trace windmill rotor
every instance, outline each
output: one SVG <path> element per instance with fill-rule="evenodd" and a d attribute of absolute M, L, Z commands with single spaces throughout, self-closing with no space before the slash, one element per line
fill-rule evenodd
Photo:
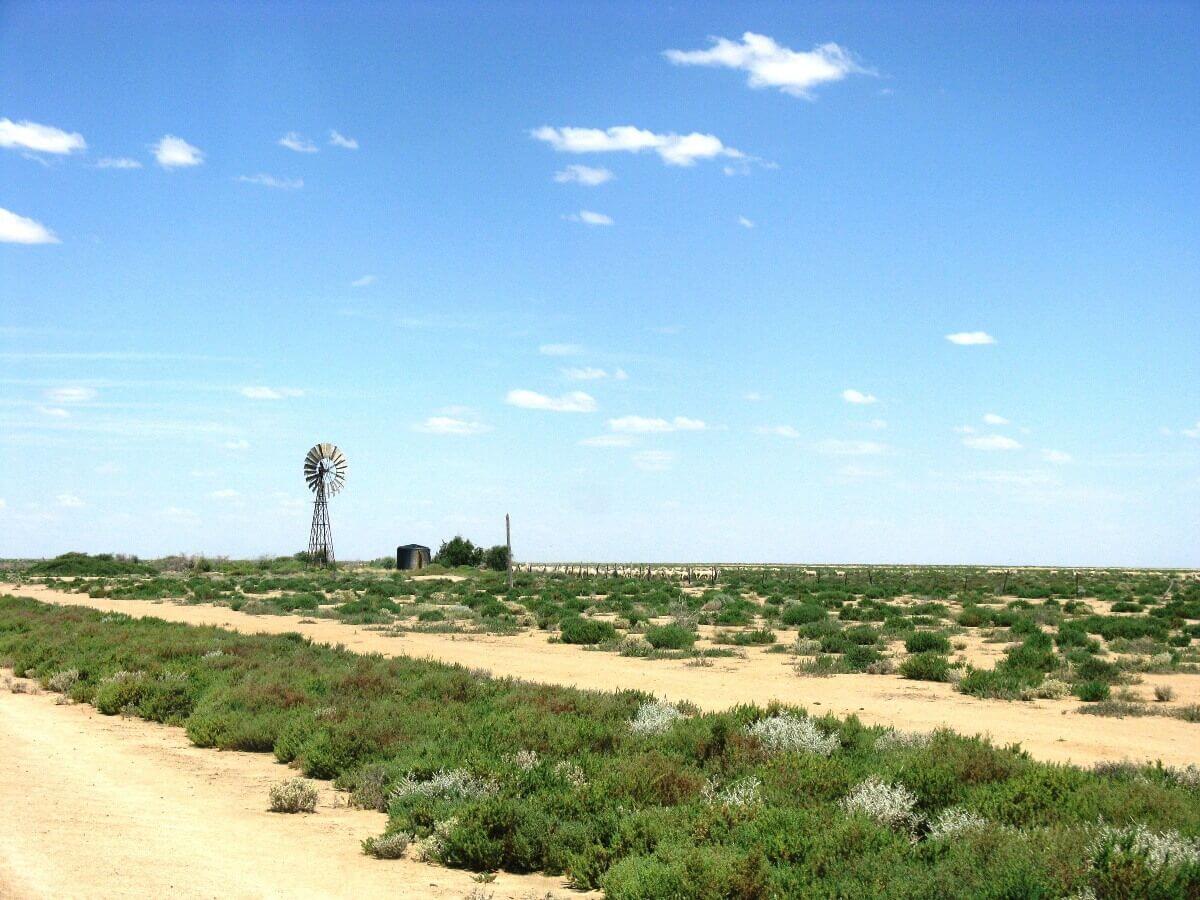
<path fill-rule="evenodd" d="M 327 498 L 339 492 L 344 487 L 348 464 L 344 453 L 333 443 L 319 443 L 310 449 L 304 458 L 303 473 L 307 485 L 315 494 L 313 518 L 307 553 L 309 562 L 320 565 L 331 565 L 335 562 L 328 512 Z"/>

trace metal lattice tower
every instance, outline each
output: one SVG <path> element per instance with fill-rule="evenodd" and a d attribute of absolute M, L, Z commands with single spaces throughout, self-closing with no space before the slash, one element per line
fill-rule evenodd
<path fill-rule="evenodd" d="M 339 492 L 344 485 L 348 463 L 341 450 L 331 443 L 322 443 L 313 447 L 306 455 L 304 463 L 304 472 L 306 483 L 315 494 L 313 517 L 307 551 L 309 562 L 318 565 L 333 565 L 335 561 L 328 510 L 328 497 Z"/>

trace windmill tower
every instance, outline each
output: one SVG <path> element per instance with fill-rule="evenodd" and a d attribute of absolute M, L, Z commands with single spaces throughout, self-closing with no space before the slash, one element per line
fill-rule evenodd
<path fill-rule="evenodd" d="M 339 492 L 344 485 L 348 465 L 345 455 L 332 443 L 320 443 L 309 450 L 304 459 L 304 476 L 309 489 L 315 493 L 313 517 L 307 551 L 309 563 L 317 565 L 333 565 L 335 561 L 327 503 L 328 497 Z"/>

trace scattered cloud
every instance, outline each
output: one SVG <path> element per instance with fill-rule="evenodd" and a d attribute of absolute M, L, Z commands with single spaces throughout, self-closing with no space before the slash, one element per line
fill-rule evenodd
<path fill-rule="evenodd" d="M 558 412 L 594 412 L 597 407 L 595 399 L 586 393 L 579 391 L 571 392 L 556 398 L 525 389 L 513 389 L 506 396 L 506 403 L 521 408 L 543 410 Z"/>
<path fill-rule="evenodd" d="M 614 178 L 614 174 L 607 168 L 574 164 L 567 166 L 554 174 L 553 181 L 560 183 L 573 183 L 591 187 L 597 186 L 606 183 Z"/>
<path fill-rule="evenodd" d="M 972 449 L 991 451 L 1018 450 L 1022 448 L 1021 444 L 1013 438 L 1002 435 L 982 435 L 965 437 L 962 442 L 966 446 Z"/>
<path fill-rule="evenodd" d="M 56 498 L 57 503 L 60 507 L 69 508 L 79 508 L 85 505 L 83 499 L 72 493 L 67 492 L 58 494 Z"/>
<path fill-rule="evenodd" d="M 65 404 L 86 402 L 95 399 L 97 392 L 94 388 L 72 386 L 47 389 L 44 393 L 45 398 L 55 403 Z"/>
<path fill-rule="evenodd" d="M 569 368 L 561 370 L 564 377 L 570 380 L 584 381 L 591 380 L 601 380 L 608 377 L 607 371 L 601 368 L 593 367 L 581 367 Z"/>
<path fill-rule="evenodd" d="M 414 426 L 415 431 L 427 434 L 464 436 L 484 433 L 491 430 L 490 426 L 477 422 L 465 420 L 448 416 L 432 416 Z"/>
<path fill-rule="evenodd" d="M 240 451 L 248 449 L 250 445 L 249 442 L 244 439 L 225 441 L 222 445 L 224 449 L 234 451 Z"/>
<path fill-rule="evenodd" d="M 143 164 L 138 160 L 127 157 L 105 157 L 98 160 L 95 164 L 95 168 L 104 169 L 130 170 L 143 168 Z"/>
<path fill-rule="evenodd" d="M 1199 419 L 1193 427 L 1181 429 L 1181 434 L 1187 437 L 1195 439 L 1196 438 L 1200 438 L 1200 421 Z"/>
<path fill-rule="evenodd" d="M 236 490 L 229 488 L 212 491 L 209 496 L 214 499 L 225 500 L 232 500 L 240 497 L 240 493 Z"/>
<path fill-rule="evenodd" d="M 792 426 L 784 425 L 779 426 L 762 426 L 755 429 L 756 434 L 769 435 L 793 439 L 797 439 L 801 436 L 798 430 Z"/>
<path fill-rule="evenodd" d="M 0 147 L 61 155 L 65 155 L 86 150 L 87 145 L 82 135 L 57 128 L 28 121 L 15 122 L 7 118 L 0 118 Z"/>
<path fill-rule="evenodd" d="M 303 396 L 304 391 L 300 389 L 288 388 L 273 388 L 265 386 L 248 386 L 240 388 L 239 393 L 248 399 L 261 400 L 280 400 L 286 398 Z"/>
<path fill-rule="evenodd" d="M 61 242 L 54 232 L 36 220 L 19 215 L 4 208 L 0 208 L 0 242 L 14 243 L 31 245 L 38 244 L 54 244 Z"/>
<path fill-rule="evenodd" d="M 46 416 L 56 418 L 68 418 L 70 415 L 69 411 L 60 407 L 52 407 L 40 406 L 38 408 L 38 412 Z"/>
<path fill-rule="evenodd" d="M 969 346 L 974 345 L 987 345 L 996 343 L 996 339 L 989 334 L 983 331 L 975 331 L 971 332 L 959 332 L 945 335 L 946 340 L 957 345 Z"/>
<path fill-rule="evenodd" d="M 539 354 L 547 356 L 571 356 L 580 354 L 583 350 L 582 346 L 576 344 L 564 343 L 548 343 L 539 346 Z"/>
<path fill-rule="evenodd" d="M 318 148 L 312 141 L 296 132 L 293 131 L 286 134 L 277 141 L 278 145 L 293 151 L 301 153 L 314 153 L 318 152 Z"/>
<path fill-rule="evenodd" d="M 972 425 L 960 425 L 953 428 L 954 433 L 966 435 L 974 434 L 976 430 Z"/>
<path fill-rule="evenodd" d="M 853 404 L 872 404 L 878 402 L 878 398 L 871 394 L 862 392 L 855 389 L 846 389 L 842 391 L 841 396 L 845 402 Z"/>
<path fill-rule="evenodd" d="M 172 135 L 165 135 L 152 148 L 157 164 L 166 169 L 196 166 L 202 164 L 204 160 L 203 152 L 183 139 Z"/>
<path fill-rule="evenodd" d="M 660 450 L 645 450 L 634 454 L 632 458 L 636 467 L 644 471 L 653 472 L 669 471 L 676 457 L 672 452 Z"/>
<path fill-rule="evenodd" d="M 589 210 L 580 210 L 579 212 L 566 215 L 562 217 L 568 221 L 581 223 L 591 226 L 610 226 L 614 224 L 614 220 L 607 215 Z"/>
<path fill-rule="evenodd" d="M 255 184 L 274 189 L 289 190 L 297 190 L 303 188 L 304 183 L 302 178 L 277 178 L 271 175 L 261 173 L 251 176 L 239 176 L 236 180 L 243 183 Z"/>
<path fill-rule="evenodd" d="M 755 223 L 747 217 L 743 216 L 739 216 L 737 222 L 743 227 L 747 229 L 752 229 L 755 227 Z"/>
<path fill-rule="evenodd" d="M 697 431 L 706 430 L 707 426 L 702 420 L 679 416 L 669 419 L 631 415 L 608 420 L 608 425 L 613 432 L 636 433 L 663 433 L 683 431 Z"/>
<path fill-rule="evenodd" d="M 606 434 L 582 439 L 578 442 L 580 446 L 595 447 L 627 447 L 632 446 L 634 442 L 632 438 L 626 435 L 620 434 Z"/>
<path fill-rule="evenodd" d="M 648 150 L 656 152 L 665 164 L 685 167 L 694 165 L 696 161 L 724 157 L 739 159 L 746 158 L 742 152 L 726 145 L 714 135 L 695 132 L 684 135 L 673 133 L 661 134 L 631 126 L 618 126 L 605 129 L 591 128 L 542 126 L 530 132 L 533 138 L 551 145 L 556 151 L 580 154 L 589 153 L 622 152 L 637 153 Z"/>
<path fill-rule="evenodd" d="M 7 504 L 5 499 L 4 498 L 0 498 L 0 510 L 2 510 L 6 508 Z"/>
<path fill-rule="evenodd" d="M 834 42 L 819 45 L 808 51 L 795 51 L 781 45 L 768 36 L 745 31 L 740 42 L 718 37 L 712 39 L 712 46 L 705 50 L 666 50 L 664 56 L 675 65 L 723 67 L 748 72 L 748 85 L 754 89 L 775 88 L 792 96 L 812 99 L 812 89 L 822 84 L 839 81 L 852 74 L 876 74 L 858 64 L 850 52 Z"/>
<path fill-rule="evenodd" d="M 367 274 L 351 282 L 351 287 L 365 287 L 375 284 L 378 280 L 376 276 L 372 274 Z"/>
<path fill-rule="evenodd" d="M 888 448 L 886 444 L 873 441 L 857 440 L 828 439 L 817 444 L 816 448 L 821 454 L 836 456 L 862 456 L 881 455 L 887 452 Z"/>
<path fill-rule="evenodd" d="M 1069 454 L 1065 452 L 1051 449 L 1046 449 L 1042 451 L 1042 458 L 1047 462 L 1058 464 L 1066 464 L 1073 462 L 1073 457 Z"/>
<path fill-rule="evenodd" d="M 987 425 L 1001 426 L 1011 424 L 1009 419 L 994 413 L 988 413 L 983 416 L 983 420 Z"/>
<path fill-rule="evenodd" d="M 749 402 L 760 402 L 763 398 L 761 393 L 756 391 L 750 391 L 743 394 L 743 399 Z"/>
<path fill-rule="evenodd" d="M 330 130 L 328 143 L 332 146 L 353 150 L 359 149 L 359 145 L 356 139 L 342 135 L 337 130 Z"/>

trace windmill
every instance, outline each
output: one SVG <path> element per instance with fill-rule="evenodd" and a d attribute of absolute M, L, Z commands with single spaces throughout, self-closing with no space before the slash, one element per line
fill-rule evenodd
<path fill-rule="evenodd" d="M 309 450 L 304 459 L 304 476 L 309 489 L 315 492 L 314 510 L 307 552 L 309 563 L 332 566 L 335 560 L 328 511 L 327 500 L 329 496 L 337 493 L 344 485 L 348 464 L 345 456 L 336 445 L 329 443 L 320 443 Z"/>

